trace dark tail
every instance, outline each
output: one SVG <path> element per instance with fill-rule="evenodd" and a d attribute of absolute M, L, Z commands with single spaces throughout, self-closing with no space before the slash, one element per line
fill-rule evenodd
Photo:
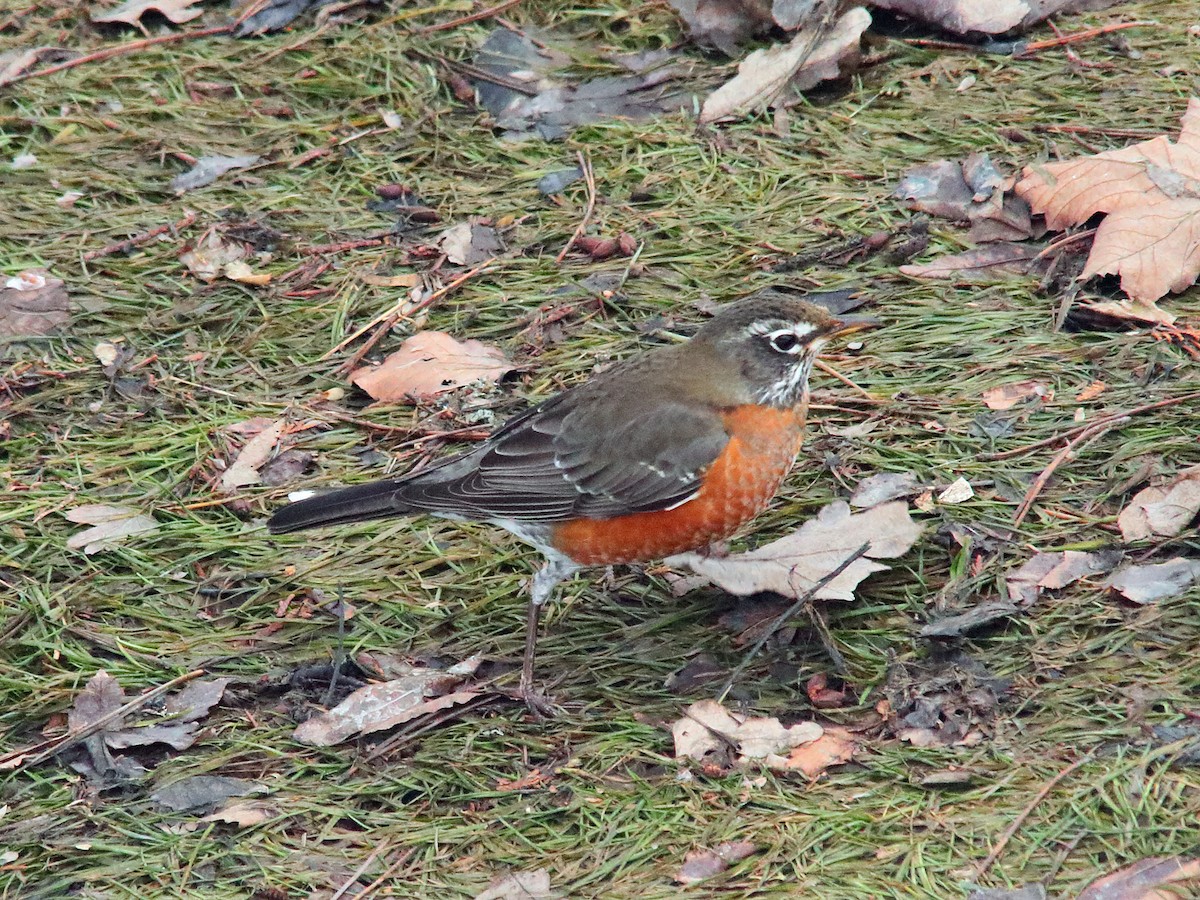
<path fill-rule="evenodd" d="M 379 481 L 333 491 L 289 504 L 276 512 L 267 522 L 268 531 L 278 534 L 314 527 L 382 518 L 414 512 L 412 508 L 404 502 L 399 491 L 400 483 L 395 481 Z"/>

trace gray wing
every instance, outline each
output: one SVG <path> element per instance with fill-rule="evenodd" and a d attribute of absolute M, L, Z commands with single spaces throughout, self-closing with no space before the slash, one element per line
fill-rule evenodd
<path fill-rule="evenodd" d="M 531 522 L 555 522 L 578 517 L 607 518 L 627 513 L 667 509 L 686 501 L 698 491 L 704 472 L 730 440 L 720 416 L 709 408 L 657 400 L 648 413 L 630 419 L 613 411 L 628 402 L 628 397 L 589 397 L 587 403 L 578 404 L 570 391 L 510 421 L 479 450 L 397 484 L 398 500 L 413 507 L 475 519 L 503 518 Z M 618 427 L 605 427 L 606 422 L 621 421 Z"/>

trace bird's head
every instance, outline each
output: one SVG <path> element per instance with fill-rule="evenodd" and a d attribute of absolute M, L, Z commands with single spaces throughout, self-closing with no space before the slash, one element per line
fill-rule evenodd
<path fill-rule="evenodd" d="M 753 297 L 726 305 L 697 332 L 693 340 L 708 344 L 735 364 L 756 402 L 782 408 L 795 406 L 804 396 L 810 371 L 820 350 L 830 339 L 880 324 L 876 320 L 865 317 L 835 316 L 823 307 L 791 297 L 766 295 Z"/>

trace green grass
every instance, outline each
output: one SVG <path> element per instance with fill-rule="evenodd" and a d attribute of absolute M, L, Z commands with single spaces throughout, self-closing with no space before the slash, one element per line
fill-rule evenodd
<path fill-rule="evenodd" d="M 1055 448 L 994 462 L 984 456 L 1072 428 L 1076 392 L 1097 379 L 1110 387 L 1086 408 L 1090 417 L 1198 389 L 1190 358 L 1139 333 L 1054 333 L 1056 303 L 1023 278 L 978 285 L 912 283 L 881 255 L 771 276 L 768 265 L 825 241 L 899 229 L 911 218 L 888 194 L 908 165 L 983 149 L 1010 167 L 1086 148 L 1034 126 L 1067 123 L 1176 132 L 1200 54 L 1185 5 L 1139 3 L 1062 21 L 1068 31 L 1133 15 L 1161 23 L 1127 33 L 1138 59 L 1093 40 L 1078 52 L 1112 68 L 1075 70 L 1059 51 L 1024 61 L 885 45 L 892 58 L 796 109 L 782 138 L 767 115 L 709 131 L 680 116 L 580 128 L 565 143 L 502 143 L 412 50 L 468 59 L 489 25 L 417 36 L 408 27 L 463 14 L 467 3 L 420 11 L 394 5 L 353 22 L 241 42 L 216 37 L 161 47 L 0 88 L 0 165 L 27 151 L 39 164 L 0 176 L 0 273 L 43 264 L 68 283 L 76 315 L 63 334 L 5 348 L 0 521 L 0 751 L 38 742 L 99 667 L 134 693 L 202 665 L 234 682 L 192 749 L 139 754 L 152 768 L 146 782 L 98 792 L 61 758 L 8 773 L 0 790 L 0 846 L 20 855 L 0 868 L 0 897 L 246 897 L 270 887 L 290 897 L 328 896 L 378 847 L 367 881 L 409 852 L 378 896 L 473 896 L 498 872 L 545 867 L 565 897 L 668 897 L 687 850 L 747 838 L 762 849 L 694 894 L 825 898 L 965 896 L 971 869 L 1050 778 L 1087 750 L 1096 754 L 1034 808 L 982 882 L 995 887 L 1048 878 L 1052 895 L 1071 896 L 1098 874 L 1148 856 L 1191 851 L 1200 807 L 1200 775 L 1148 732 L 1200 707 L 1200 592 L 1135 609 L 1084 583 L 964 642 L 961 650 L 1011 685 L 994 709 L 973 713 L 977 745 L 916 749 L 878 726 L 865 732 L 862 757 L 810 784 L 765 773 L 679 776 L 666 725 L 694 698 L 671 696 L 662 681 L 700 650 L 733 667 L 743 652 L 716 620 L 734 602 L 711 590 L 673 599 L 659 569 L 618 571 L 614 587 L 591 575 L 567 583 L 541 638 L 539 668 L 568 712 L 545 723 L 508 704 L 470 712 L 368 761 L 372 740 L 316 751 L 291 741 L 293 726 L 316 709 L 324 686 L 288 688 L 295 667 L 330 660 L 338 640 L 333 617 L 276 619 L 276 606 L 292 592 L 343 590 L 355 607 L 348 650 L 517 660 L 532 553 L 489 528 L 404 520 L 278 540 L 261 523 L 290 490 L 403 470 L 443 447 L 412 441 L 429 429 L 503 418 L 609 362 L 686 331 L 698 299 L 727 299 L 779 280 L 820 289 L 864 285 L 887 326 L 829 362 L 885 402 L 865 406 L 837 382 L 819 375 L 809 457 L 744 542 L 754 544 L 789 530 L 869 473 L 912 470 L 927 481 L 994 482 L 970 502 L 931 513 L 919 546 L 830 617 L 863 705 L 830 718 L 864 723 L 884 697 L 900 706 L 944 672 L 956 698 L 976 682 L 915 633 L 928 616 L 994 598 L 1006 572 L 1037 550 L 1112 542 L 1123 482 L 1151 455 L 1166 474 L 1200 462 L 1194 404 L 1130 419 L 1061 467 L 1016 537 L 1003 539 L 1015 505 Z M 396 300 L 396 289 L 365 285 L 360 275 L 426 269 L 396 246 L 338 252 L 308 284 L 200 284 L 176 259 L 183 244 L 219 223 L 252 222 L 279 232 L 261 269 L 279 276 L 315 259 L 306 248 L 385 233 L 392 220 L 364 208 L 380 184 L 408 183 L 450 223 L 472 215 L 513 218 L 506 258 L 430 310 L 428 325 L 500 344 L 523 365 L 514 382 L 414 409 L 322 400 L 351 352 L 321 356 Z M 229 425 L 256 415 L 325 422 L 297 437 L 318 468 L 294 486 L 250 489 L 222 504 L 208 486 Z M 671 45 L 681 32 L 665 4 L 522 3 L 507 14 L 516 22 L 573 36 L 585 54 Z M 581 182 L 557 206 L 536 193 L 540 176 L 573 163 L 579 150 L 593 161 L 599 192 L 592 230 L 644 241 L 639 268 L 611 300 L 561 290 L 628 262 L 553 261 L 583 215 Z M 268 784 L 273 816 L 243 831 L 159 810 L 152 790 L 192 774 L 228 774 Z M 829 665 L 803 629 L 794 643 L 769 647 L 737 687 L 754 712 L 810 718 L 803 682 Z M 111 502 L 153 512 L 161 528 L 94 557 L 66 549 L 68 508 Z M 0 43 L 96 48 L 132 35 L 99 31 L 68 4 L 39 3 Z M 985 388 L 1031 377 L 1055 387 L 1052 403 L 1011 413 L 1012 434 L 990 439 L 977 428 Z M 177 198 L 168 187 L 189 155 L 263 153 L 273 163 Z M 84 264 L 81 254 L 183 217 L 198 216 L 187 233 Z M 559 343 L 530 345 L 523 316 L 564 302 L 576 306 Z M 123 339 L 145 364 L 110 382 L 91 354 L 97 341 Z M 379 126 L 382 109 L 403 117 L 401 129 L 359 137 L 295 169 L 286 160 Z M 925 787 L 925 776 L 953 767 L 974 775 L 965 788 Z M 964 234 L 934 220 L 930 253 L 960 249 Z M 516 792 L 501 786 L 536 769 L 553 773 L 543 786 Z M 1194 555 L 1200 544 L 1193 529 L 1157 550 Z M 950 534 L 968 535 L 985 562 L 977 573 Z M 870 419 L 879 425 L 861 439 L 825 431 Z M 1194 289 L 1167 304 L 1184 317 L 1200 309 Z M 72 210 L 54 203 L 65 190 L 85 192 Z M 372 355 L 393 350 L 407 332 L 403 324 Z M 1121 145 L 1093 133 L 1096 150 Z M 655 199 L 628 200 L 644 184 Z"/>

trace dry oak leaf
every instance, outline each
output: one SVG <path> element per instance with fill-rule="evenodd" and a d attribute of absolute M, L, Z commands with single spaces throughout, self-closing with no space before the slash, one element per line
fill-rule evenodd
<path fill-rule="evenodd" d="M 857 60 L 861 35 L 871 23 L 871 16 L 863 7 L 855 7 L 844 14 L 816 46 L 812 47 L 812 35 L 803 29 L 788 43 L 754 51 L 739 64 L 737 75 L 705 98 L 698 121 L 704 124 L 744 114 L 758 108 L 771 106 L 789 86 L 796 91 L 808 90 L 823 81 L 838 77 L 841 67 L 853 65 Z"/>
<path fill-rule="evenodd" d="M 1006 577 L 1006 587 L 1011 601 L 1027 607 L 1035 602 L 1043 590 L 1059 590 L 1086 576 L 1106 573 L 1119 564 L 1123 555 L 1120 550 L 1105 550 L 1092 553 L 1077 551 L 1038 552 L 1014 572 Z"/>
<path fill-rule="evenodd" d="M 128 0 L 120 6 L 108 12 L 94 12 L 89 16 L 94 23 L 122 23 L 141 27 L 140 19 L 143 14 L 149 11 L 157 12 L 175 24 L 183 24 L 202 15 L 203 10 L 195 7 L 199 0 Z"/>
<path fill-rule="evenodd" d="M 493 383 L 515 367 L 500 350 L 476 340 L 458 341 L 447 333 L 436 331 L 421 331 L 406 339 L 398 350 L 390 355 L 379 366 L 365 366 L 351 373 L 350 380 L 377 401 L 394 402 L 433 396 L 475 382 Z"/>
<path fill-rule="evenodd" d="M 903 501 L 890 502 L 859 513 L 852 513 L 847 502 L 837 501 L 827 506 L 793 533 L 752 551 L 720 558 L 691 553 L 676 555 L 666 561 L 672 565 L 685 565 L 729 592 L 743 596 L 763 591 L 769 591 L 798 599 L 847 559 L 865 542 L 870 545 L 864 557 L 856 560 L 814 595 L 819 599 L 853 600 L 853 590 L 867 575 L 890 568 L 873 560 L 901 556 L 911 548 L 922 532 L 922 526 L 914 521 Z"/>
<path fill-rule="evenodd" d="M 814 779 L 831 766 L 849 762 L 858 750 L 858 745 L 853 736 L 848 730 L 835 726 L 823 726 L 824 732 L 820 738 L 792 749 L 787 758 L 783 768 L 799 771 L 810 779 Z"/>
<path fill-rule="evenodd" d="M 1119 515 L 1118 522 L 1124 540 L 1128 542 L 1157 536 L 1170 537 L 1180 534 L 1200 510 L 1200 465 L 1181 471 L 1169 484 L 1149 487 L 1139 492 Z"/>
<path fill-rule="evenodd" d="M 261 430 L 251 440 L 247 442 L 231 465 L 224 472 L 220 480 L 220 487 L 223 492 L 230 493 L 242 487 L 259 483 L 261 479 L 260 470 L 268 461 L 275 446 L 284 431 L 285 425 L 284 421 L 276 421 Z"/>
<path fill-rule="evenodd" d="M 1122 289 L 1134 302 L 1134 309 L 1141 317 L 1168 324 L 1175 318 L 1153 304 L 1168 292 L 1179 292 L 1193 284 L 1200 273 L 1200 99 L 1192 98 L 1184 115 L 1179 138 L 1174 144 L 1164 135 L 1123 148 L 1075 160 L 1026 167 L 1015 191 L 1029 201 L 1034 212 L 1045 214 L 1048 227 L 1056 231 L 1085 222 L 1096 213 L 1106 213 L 1098 228 L 1082 278 L 1105 274 L 1120 275 Z"/>
<path fill-rule="evenodd" d="M 1000 411 L 1007 410 L 1021 402 L 1034 397 L 1052 399 L 1054 394 L 1053 390 L 1044 383 L 1031 380 L 1005 384 L 984 391 L 981 396 L 984 403 L 989 409 Z"/>

